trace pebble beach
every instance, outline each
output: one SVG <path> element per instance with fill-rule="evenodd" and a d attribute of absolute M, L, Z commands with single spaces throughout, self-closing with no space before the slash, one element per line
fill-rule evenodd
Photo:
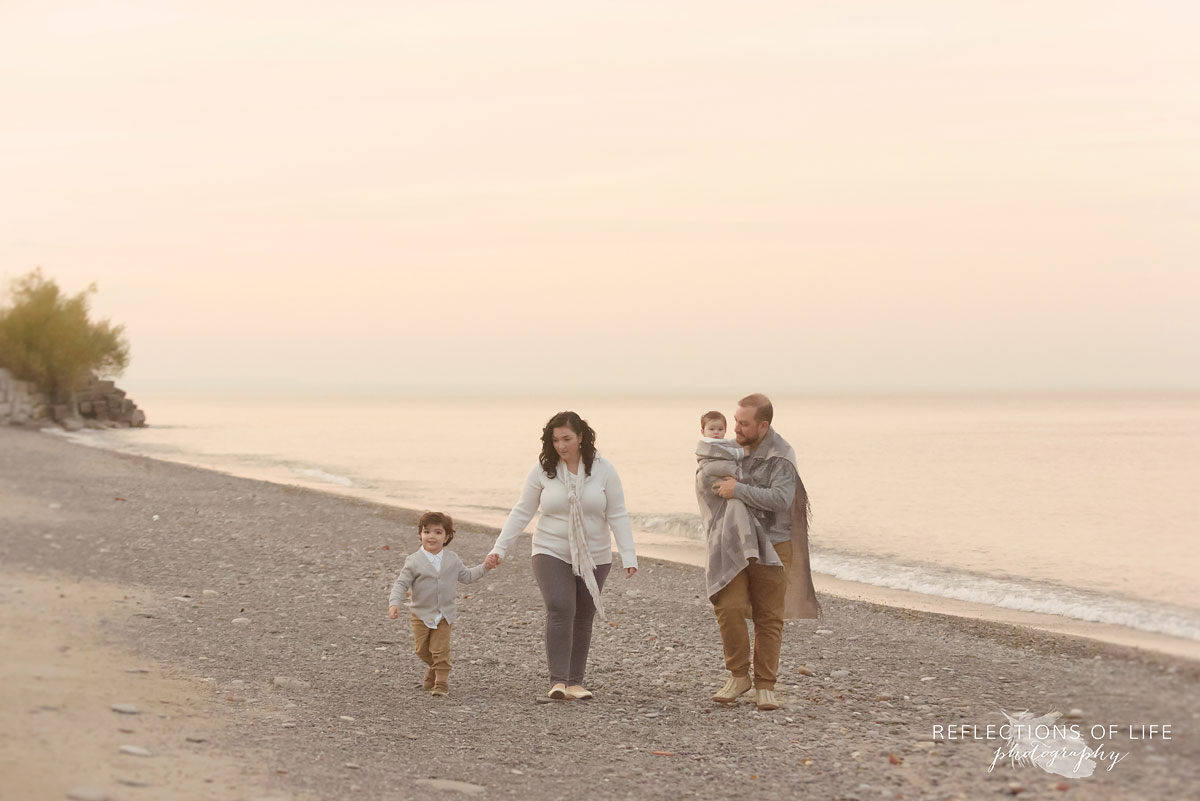
<path fill-rule="evenodd" d="M 823 596 L 823 619 L 787 623 L 781 655 L 778 712 L 758 712 L 748 696 L 727 708 L 709 700 L 725 677 L 717 631 L 699 568 L 645 557 L 635 578 L 614 575 L 605 589 L 608 620 L 597 621 L 587 682 L 596 695 L 593 701 L 548 702 L 543 649 L 543 611 L 524 540 L 498 569 L 460 591 L 449 697 L 433 698 L 419 687 L 424 667 L 412 653 L 407 619 L 387 620 L 387 594 L 405 556 L 418 548 L 414 511 L 82 446 L 41 432 L 0 429 L 0 676 L 9 690 L 0 714 L 0 799 L 108 798 L 353 799 L 495 798 L 500 799 L 760 799 L 1191 798 L 1200 782 L 1200 663 L 1167 654 L 995 623 Z M 1021 709 L 1113 733 L 1091 743 L 1123 756 L 1114 765 L 1100 758 L 1090 778 L 1070 778 L 995 757 L 1004 740 L 946 734 L 1001 724 Z M 469 565 L 483 561 L 496 532 L 462 520 L 451 548 Z M 66 738 L 75 744 L 47 771 L 44 761 Z"/>

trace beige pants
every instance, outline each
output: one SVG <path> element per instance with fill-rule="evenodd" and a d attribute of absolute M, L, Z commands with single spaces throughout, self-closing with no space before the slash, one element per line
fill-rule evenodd
<path fill-rule="evenodd" d="M 751 664 L 751 645 L 746 619 L 748 612 L 754 623 L 753 666 L 755 688 L 773 690 L 776 682 L 782 637 L 784 600 L 787 584 L 786 572 L 791 563 L 791 541 L 774 545 L 783 566 L 761 566 L 754 560 L 718 593 L 714 601 L 714 609 L 720 631 L 727 669 L 736 677 L 749 676 Z"/>
<path fill-rule="evenodd" d="M 440 621 L 436 629 L 431 629 L 416 615 L 410 613 L 414 638 L 414 650 L 417 656 L 434 670 L 438 682 L 444 684 L 451 668 L 450 657 L 450 649 L 451 625 L 444 619 Z"/>

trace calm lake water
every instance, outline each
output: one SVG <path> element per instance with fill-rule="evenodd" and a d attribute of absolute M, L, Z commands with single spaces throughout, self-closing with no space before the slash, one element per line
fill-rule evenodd
<path fill-rule="evenodd" d="M 775 397 L 776 429 L 795 446 L 814 507 L 813 569 L 844 579 L 1003 607 L 1111 623 L 1200 641 L 1200 554 L 1195 546 L 1200 505 L 1200 396 L 1136 397 Z M 205 398 L 137 396 L 151 423 L 148 429 L 83 433 L 74 437 L 90 444 L 222 470 L 229 473 L 346 492 L 404 506 L 445 510 L 465 520 L 500 526 L 538 452 L 541 426 L 556 410 L 575 409 L 597 429 L 599 451 L 613 461 L 622 477 L 638 543 L 676 549 L 684 561 L 699 558 L 700 532 L 693 483 L 699 415 L 711 407 L 732 414 L 734 398 L 698 397 Z"/>

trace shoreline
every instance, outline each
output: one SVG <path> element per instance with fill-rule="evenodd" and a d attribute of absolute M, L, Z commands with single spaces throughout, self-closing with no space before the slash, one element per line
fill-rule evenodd
<path fill-rule="evenodd" d="M 413 514 L 398 508 L 74 444 L 28 432 L 0 430 L 0 561 L 9 575 L 44 577 L 71 599 L 99 583 L 137 601 L 102 610 L 104 643 L 195 687 L 211 687 L 206 753 L 226 764 L 255 763 L 230 801 L 257 799 L 254 785 L 268 785 L 276 799 L 432 797 L 450 781 L 458 791 L 514 801 L 707 798 L 714 793 L 738 801 L 807 797 L 949 801 L 1018 793 L 1027 798 L 1069 798 L 1186 797 L 1200 780 L 1200 697 L 1200 665 L 1192 660 L 1036 630 L 827 596 L 822 620 L 786 623 L 776 690 L 782 709 L 760 713 L 748 699 L 725 707 L 710 700 L 725 678 L 719 638 L 699 568 L 643 556 L 638 575 L 606 584 L 607 621 L 597 621 L 586 678 L 594 702 L 547 702 L 542 603 L 529 560 L 515 555 L 477 584 L 461 587 L 449 697 L 435 700 L 419 687 L 424 668 L 415 657 L 407 625 L 386 619 L 386 596 L 405 555 L 417 549 Z M 1002 740 L 944 735 L 953 726 L 986 729 L 1021 709 L 1069 712 L 1082 728 L 1119 726 L 1102 746 L 1125 755 L 1116 769 L 1069 781 L 1033 766 L 993 765 Z M 25 616 L 30 632 L 51 627 L 72 605 L 20 606 L 0 600 L 0 665 L 7 676 L 20 650 L 9 621 Z M 19 708 L 11 760 L 25 766 L 53 752 L 55 717 L 38 718 L 39 736 L 23 736 L 35 723 Z M 166 730 L 147 782 L 171 798 L 173 758 L 193 750 L 187 726 Z M 85 696 L 108 704 L 134 697 L 142 674 L 82 674 Z M 494 536 L 466 526 L 451 546 L 468 565 L 482 561 Z M 1169 724 L 1176 736 L 1147 742 L 1126 724 Z M 58 661 L 53 645 L 31 661 L 48 675 Z M 86 738 L 104 754 L 104 731 Z M 83 764 L 72 752 L 64 769 Z"/>
<path fill-rule="evenodd" d="M 843 579 L 813 570 L 816 592 L 846 599 L 916 611 L 953 616 L 1031 629 L 1140 649 L 1200 662 L 1200 641 L 1114 624 L 1090 621 L 1054 614 L 1019 610 Z M 50 433 L 74 444 L 149 460 L 182 465 L 227 476 L 298 488 L 339 497 L 344 497 L 416 514 L 420 511 L 370 489 L 305 478 L 299 474 L 287 481 L 266 471 L 249 470 L 234 472 L 185 460 L 145 455 L 88 443 L 80 437 L 51 429 Z M 684 565 L 703 567 L 704 551 L 700 543 L 651 538 L 637 544 L 639 554 Z M 499 534 L 499 526 L 477 521 L 451 508 L 456 523 L 493 536 Z M 86 436 L 102 436 L 104 432 L 89 432 Z"/>

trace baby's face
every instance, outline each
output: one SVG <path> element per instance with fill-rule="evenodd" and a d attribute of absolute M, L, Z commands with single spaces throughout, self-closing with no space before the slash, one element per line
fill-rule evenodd
<path fill-rule="evenodd" d="M 702 433 L 704 437 L 713 438 L 724 438 L 726 430 L 726 426 L 725 422 L 718 418 L 708 420 L 704 425 L 702 429 Z"/>

